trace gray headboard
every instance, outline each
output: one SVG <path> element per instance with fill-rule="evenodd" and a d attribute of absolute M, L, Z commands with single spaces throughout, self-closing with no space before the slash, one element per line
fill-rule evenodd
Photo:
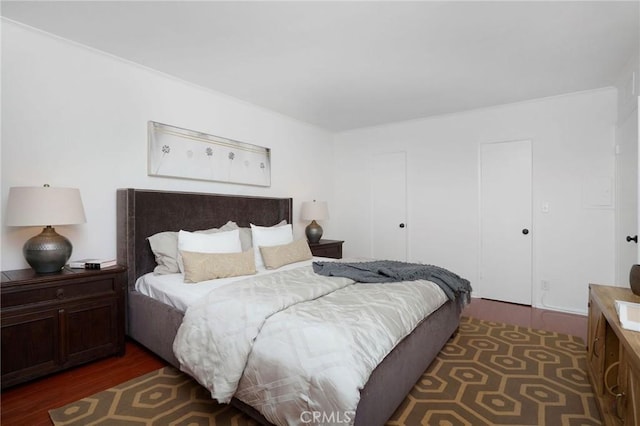
<path fill-rule="evenodd" d="M 161 231 L 177 231 L 181 229 L 191 231 L 223 226 L 230 219 L 245 228 L 251 223 L 262 226 L 270 226 L 285 220 L 292 224 L 292 198 L 276 198 L 181 192 L 162 191 L 127 188 L 117 190 L 117 256 L 118 264 L 127 266 L 129 287 L 133 286 L 138 277 L 153 270 L 156 265 L 154 256 L 146 238 Z"/>

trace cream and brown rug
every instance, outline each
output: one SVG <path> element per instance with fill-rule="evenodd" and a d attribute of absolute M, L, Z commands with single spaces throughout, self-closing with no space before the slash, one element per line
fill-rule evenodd
<path fill-rule="evenodd" d="M 601 425 L 600 418 L 586 373 L 585 343 L 578 337 L 463 317 L 458 334 L 450 340 L 389 421 L 387 425 L 451 425 L 527 425 L 572 426 Z M 51 419 L 56 426 L 61 425 L 253 425 L 257 424 L 234 408 L 211 401 L 207 391 L 187 376 L 169 366 L 50 412 Z"/>

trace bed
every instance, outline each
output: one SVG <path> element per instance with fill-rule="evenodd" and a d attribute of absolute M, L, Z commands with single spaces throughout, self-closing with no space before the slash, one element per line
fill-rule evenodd
<path fill-rule="evenodd" d="M 135 284 L 138 278 L 154 270 L 156 263 L 147 238 L 157 233 L 170 230 L 177 231 L 181 229 L 191 231 L 223 226 L 230 218 L 243 228 L 253 224 L 263 226 L 272 226 L 284 220 L 292 224 L 292 199 L 146 190 L 128 188 L 117 190 L 117 255 L 118 263 L 127 267 L 128 284 L 127 301 L 127 335 L 178 368 L 179 364 L 173 351 L 173 343 L 185 315 L 181 310 L 136 291 Z M 361 390 L 353 424 L 367 426 L 384 424 L 391 416 L 413 386 L 458 327 L 462 306 L 461 302 L 449 300 L 425 319 L 388 354 L 371 373 L 365 385 Z M 257 410 L 235 398 L 230 402 L 261 423 L 270 424 Z"/>

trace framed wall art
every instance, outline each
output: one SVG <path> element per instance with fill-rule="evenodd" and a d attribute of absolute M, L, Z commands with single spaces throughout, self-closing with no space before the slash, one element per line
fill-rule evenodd
<path fill-rule="evenodd" d="M 148 175 L 223 182 L 262 186 L 270 186 L 271 182 L 270 157 L 270 149 L 255 145 L 155 122 L 148 121 Z"/>

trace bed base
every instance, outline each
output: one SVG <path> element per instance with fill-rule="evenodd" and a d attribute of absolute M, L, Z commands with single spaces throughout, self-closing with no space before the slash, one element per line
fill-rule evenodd
<path fill-rule="evenodd" d="M 146 238 L 157 232 L 182 229 L 193 230 L 222 226 L 232 216 L 240 226 L 247 226 L 251 223 L 268 226 L 278 223 L 284 219 L 291 223 L 292 215 L 292 199 L 232 196 L 129 189 L 119 189 L 117 195 L 118 239 L 118 263 L 128 267 L 127 322 L 127 335 L 141 344 L 174 366 L 179 367 L 178 362 L 173 352 L 173 341 L 183 318 L 182 312 L 135 291 L 135 282 L 138 277 L 153 270 L 155 262 Z M 355 426 L 369 426 L 384 425 L 404 399 L 414 385 L 457 329 L 461 313 L 460 303 L 449 301 L 417 326 L 415 330 L 395 347 L 372 373 L 361 394 L 355 417 Z M 262 424 L 270 424 L 259 412 L 234 398 L 231 403 Z M 195 217 L 187 212 L 198 211 Z"/>
<path fill-rule="evenodd" d="M 413 332 L 400 342 L 374 370 L 365 386 L 361 391 L 361 397 L 356 411 L 355 426 L 383 425 L 392 415 L 447 342 L 455 333 L 459 324 L 461 310 L 459 304 L 455 302 L 449 301 L 420 323 Z"/>
<path fill-rule="evenodd" d="M 128 336 L 135 340 L 172 365 L 179 369 L 179 363 L 173 352 L 173 342 L 184 315 L 181 311 L 140 293 L 136 291 L 130 291 L 128 295 Z M 150 317 L 154 320 L 149 321 Z"/>
<path fill-rule="evenodd" d="M 362 391 L 355 418 L 355 426 L 368 426 L 383 425 L 391 416 L 449 339 L 457 330 L 461 310 L 456 303 L 449 301 L 417 326 L 415 330 L 398 344 L 375 369 Z M 176 309 L 154 300 L 133 290 L 129 295 L 129 336 L 177 368 L 179 364 L 172 350 L 173 341 L 183 317 L 183 313 Z M 234 398 L 231 403 L 263 425 L 271 425 L 258 411 Z"/>

